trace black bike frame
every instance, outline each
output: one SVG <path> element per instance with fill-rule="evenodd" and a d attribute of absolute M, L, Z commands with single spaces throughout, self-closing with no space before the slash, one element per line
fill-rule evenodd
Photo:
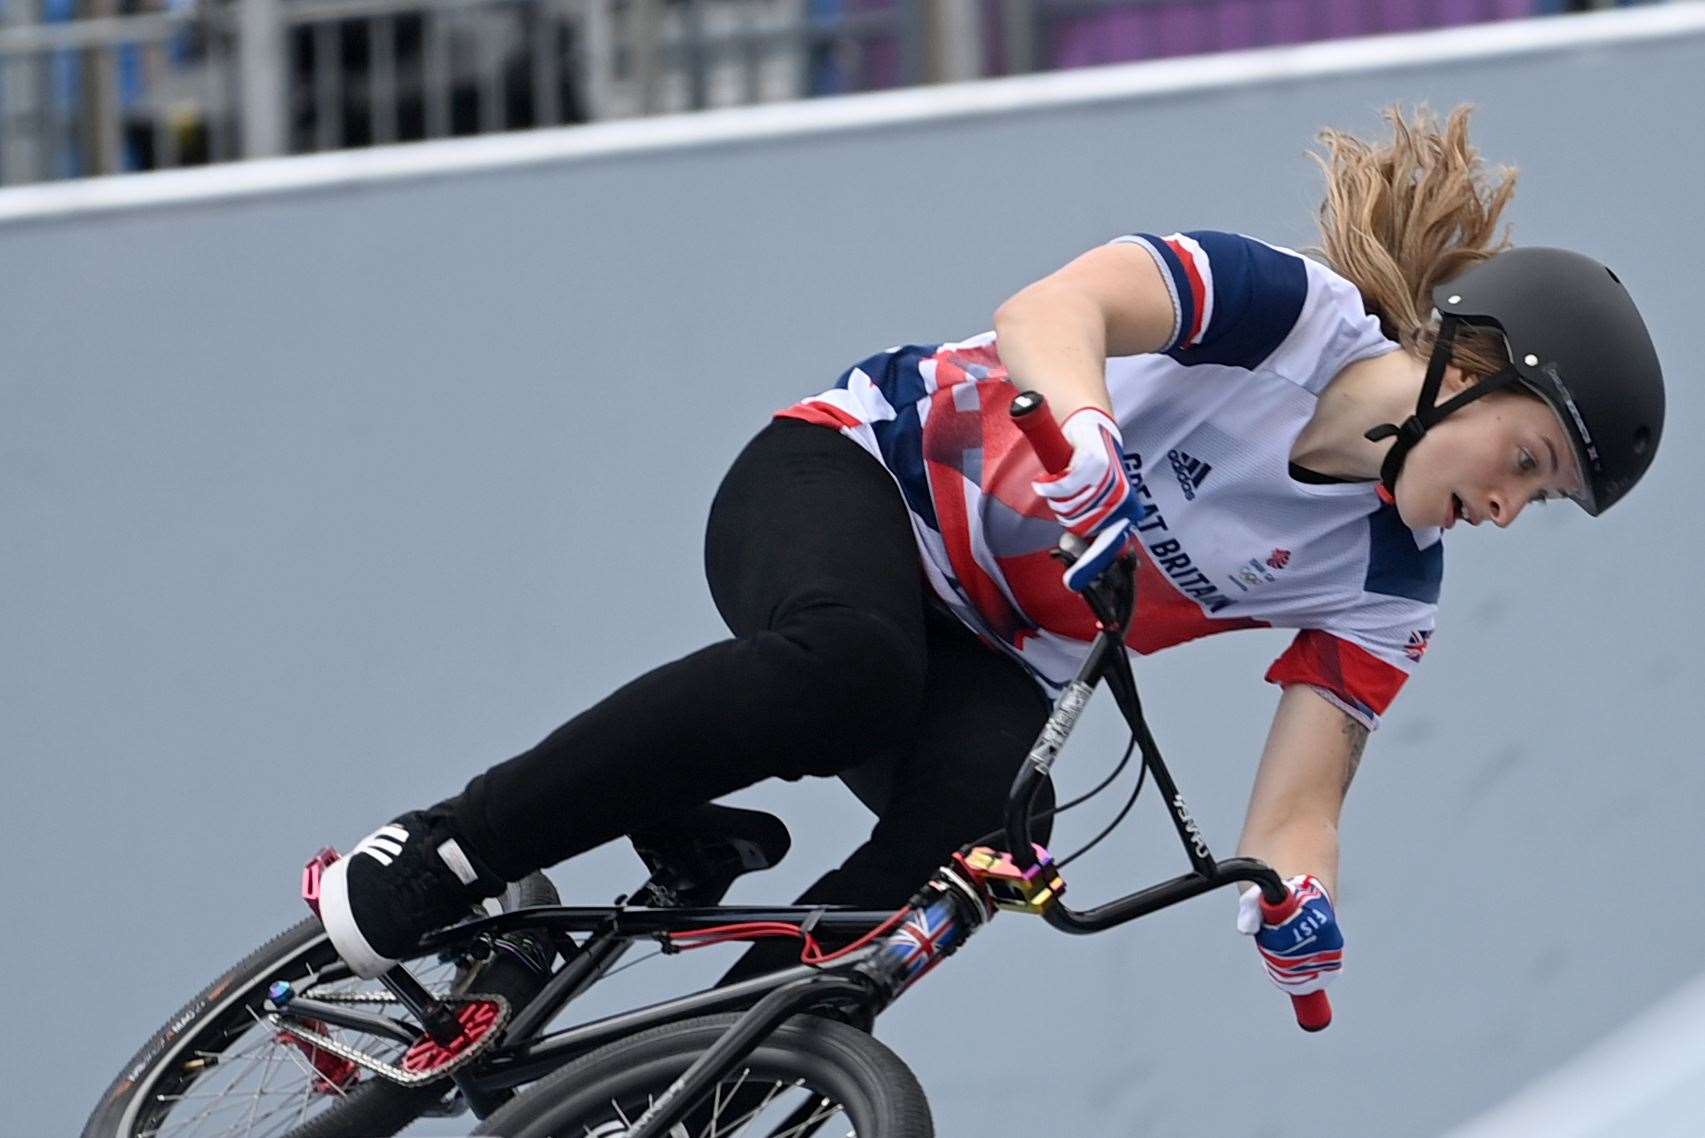
<path fill-rule="evenodd" d="M 1029 829 L 1035 800 L 1096 686 L 1106 679 L 1139 746 L 1146 771 L 1161 791 L 1192 871 L 1085 911 L 1073 910 L 1055 898 L 1041 910 L 1044 919 L 1055 928 L 1078 935 L 1102 931 L 1228 884 L 1244 881 L 1255 883 L 1270 902 L 1283 902 L 1288 891 L 1275 871 L 1257 859 L 1238 858 L 1216 861 L 1164 762 L 1144 717 L 1123 638 L 1134 603 L 1135 554 L 1127 553 L 1084 594 L 1098 620 L 1099 631 L 1075 679 L 1061 692 L 1009 795 L 1005 818 L 1006 848 L 1021 869 L 1039 864 Z M 908 933 L 914 941 L 946 922 L 958 934 L 931 951 L 923 964 L 892 936 L 863 958 L 774 988 L 747 1012 L 626 1130 L 627 1138 L 661 1138 L 789 1016 L 831 1000 L 854 1000 L 873 1018 L 994 914 L 987 894 L 948 865 L 912 901 L 906 925 L 919 924 L 924 931 Z"/>
<path fill-rule="evenodd" d="M 713 988 L 544 1035 L 536 1034 L 570 1001 L 597 980 L 635 940 L 737 923 L 776 922 L 841 933 L 866 933 L 897 917 L 892 913 L 805 906 L 677 908 L 539 906 L 485 918 L 428 935 L 420 947 L 450 951 L 475 939 L 520 930 L 548 931 L 560 946 L 573 933 L 590 934 L 508 1026 L 507 1041 L 452 1077 L 470 1104 L 482 1116 L 512 1088 L 536 1080 L 596 1047 L 645 1029 L 702 1014 L 745 1008 L 745 1013 L 625 1131 L 627 1138 L 661 1138 L 790 1016 L 806 1010 L 826 1010 L 865 1025 L 994 915 L 992 897 L 964 866 L 946 865 L 912 899 L 895 931 L 826 967 L 802 965 L 721 988 Z M 1288 892 L 1276 872 L 1255 858 L 1215 859 L 1168 770 L 1146 723 L 1123 639 L 1134 604 L 1134 554 L 1128 552 L 1084 594 L 1097 617 L 1099 631 L 1079 672 L 1060 694 L 1009 795 L 1005 817 L 1006 848 L 1021 870 L 1035 867 L 1039 860 L 1030 838 L 1034 802 L 1095 688 L 1107 681 L 1141 751 L 1143 766 L 1159 788 L 1191 868 L 1189 872 L 1081 912 L 1054 898 L 1040 910 L 1050 926 L 1074 934 L 1098 933 L 1227 884 L 1252 881 L 1271 903 L 1283 902 Z M 340 1019 L 311 1002 L 319 1017 L 387 1035 L 397 1034 L 352 1012 Z"/>
<path fill-rule="evenodd" d="M 622 905 L 605 907 L 546 906 L 521 909 L 456 925 L 429 935 L 421 943 L 422 952 L 451 951 L 486 938 L 520 930 L 550 933 L 560 944 L 572 933 L 590 934 L 504 1029 L 507 1040 L 453 1077 L 459 1089 L 481 1117 L 502 1102 L 503 1092 L 545 1076 L 581 1055 L 633 1033 L 691 1017 L 750 1007 L 773 991 L 804 979 L 825 977 L 823 968 L 802 965 L 729 985 L 704 990 L 543 1035 L 538 1034 L 567 1004 L 597 982 L 636 941 L 723 925 L 759 921 L 784 923 L 848 935 L 867 933 L 892 917 L 892 911 L 866 911 L 826 906 L 641 908 Z M 307 997 L 295 997 L 286 1013 L 412 1043 L 419 1034 L 392 1020 Z M 872 950 L 866 949 L 845 958 L 855 964 Z"/>

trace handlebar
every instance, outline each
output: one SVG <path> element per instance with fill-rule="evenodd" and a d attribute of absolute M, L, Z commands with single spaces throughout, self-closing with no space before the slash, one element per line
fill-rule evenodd
<path fill-rule="evenodd" d="M 1128 585 L 1123 590 L 1097 582 L 1084 597 L 1096 614 L 1100 630 L 1077 680 L 1068 686 L 1015 783 L 1006 809 L 1008 846 L 1016 863 L 1025 868 L 1036 864 L 1029 829 L 1031 804 L 1095 683 L 1107 676 L 1142 748 L 1143 758 L 1165 798 L 1195 871 L 1087 911 L 1073 911 L 1057 899 L 1043 914 L 1051 925 L 1063 931 L 1083 934 L 1102 930 L 1236 880 L 1251 881 L 1261 889 L 1263 918 L 1275 924 L 1291 917 L 1302 903 L 1270 867 L 1255 859 L 1236 858 L 1216 863 L 1186 811 L 1144 722 L 1122 643 L 1133 600 Z M 1008 413 L 1050 475 L 1067 469 L 1074 452 L 1040 393 L 1026 390 L 1013 399 Z M 1330 1025 L 1333 1009 L 1324 990 L 1291 998 L 1298 1026 L 1313 1033 Z M 1125 564 L 1123 557 L 1114 563 L 1115 569 Z"/>

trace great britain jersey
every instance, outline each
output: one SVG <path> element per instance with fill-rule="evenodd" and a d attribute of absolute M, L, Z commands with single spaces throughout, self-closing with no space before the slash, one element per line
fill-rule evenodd
<path fill-rule="evenodd" d="M 1287 249 L 1234 233 L 1199 231 L 1161 236 L 1134 234 L 1115 239 L 1140 245 L 1156 260 L 1172 294 L 1175 321 L 1166 345 L 1155 353 L 1109 358 L 1105 375 L 1140 508 L 1137 604 L 1126 643 L 1144 654 L 1213 633 L 1259 627 L 1295 628 L 1298 635 L 1265 674 L 1271 683 L 1307 683 L 1371 729 L 1430 644 L 1442 577 L 1441 531 L 1409 529 L 1370 483 L 1309 483 L 1292 477 L 1290 452 L 1326 384 L 1346 365 L 1395 350 L 1353 285 L 1330 268 Z M 1055 693 L 1074 676 L 1096 631 L 1088 607 L 1062 584 L 1060 565 L 1050 555 L 1061 533 L 1054 515 L 1030 486 L 1043 471 L 1007 413 L 1016 388 L 1001 363 L 994 331 L 956 342 L 892 347 L 849 367 L 834 387 L 777 413 L 837 429 L 873 454 L 893 476 L 909 511 L 925 576 L 935 595 L 984 640 L 1020 661 L 1044 687 Z"/>

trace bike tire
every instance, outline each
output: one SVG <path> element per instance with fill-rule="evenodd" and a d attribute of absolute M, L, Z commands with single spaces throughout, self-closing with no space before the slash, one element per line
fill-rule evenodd
<path fill-rule="evenodd" d="M 474 1134 L 510 1138 L 584 1138 L 589 1134 L 617 1138 L 655 1094 L 659 1094 L 740 1017 L 729 1014 L 694 1018 L 654 1028 L 600 1048 L 535 1083 L 484 1121 Z M 858 1138 L 931 1138 L 934 1132 L 928 1104 L 918 1080 L 897 1055 L 868 1034 L 844 1023 L 802 1014 L 783 1023 L 735 1071 L 729 1085 L 739 1090 L 770 1083 L 802 1086 L 803 1092 L 839 1105 Z M 702 1114 L 688 1132 L 718 1138 L 727 1133 L 742 1133 L 751 1126 L 734 1119 L 743 1129 L 722 1131 L 714 1123 L 706 1128 Z M 774 1120 L 762 1114 L 755 1121 L 771 1126 Z"/>
<path fill-rule="evenodd" d="M 147 1101 L 173 1064 L 184 1064 L 200 1038 L 217 1038 L 226 1023 L 240 1023 L 240 1016 L 258 1009 L 269 984 L 276 978 L 294 979 L 302 973 L 336 962 L 336 956 L 317 918 L 310 917 L 266 942 L 230 968 L 189 1001 L 138 1049 L 103 1095 L 82 1131 L 82 1138 L 142 1138 L 169 1133 L 159 1121 L 149 1121 L 159 1105 Z M 370 1076 L 288 1128 L 255 1130 L 269 1138 L 389 1138 L 443 1099 L 449 1081 L 408 1088 Z M 501 995 L 517 1010 L 543 987 L 546 977 L 506 953 L 495 953 L 472 981 L 481 993 Z M 556 890 L 543 874 L 533 874 L 511 887 L 501 900 L 506 910 L 559 903 Z M 220 1055 L 243 1036 L 239 1034 L 223 1041 Z M 467 982 L 465 974 L 457 972 L 456 983 Z"/>

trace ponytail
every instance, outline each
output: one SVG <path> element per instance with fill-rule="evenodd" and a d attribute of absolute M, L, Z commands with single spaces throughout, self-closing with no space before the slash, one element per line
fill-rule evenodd
<path fill-rule="evenodd" d="M 1501 166 L 1495 185 L 1483 169 L 1479 153 L 1468 141 L 1469 105 L 1458 106 L 1442 126 L 1424 105 L 1409 119 L 1399 104 L 1381 112 L 1393 131 L 1391 141 L 1373 144 L 1329 127 L 1319 133 L 1327 154 L 1310 153 L 1326 175 L 1326 194 L 1317 214 L 1324 245 L 1311 251 L 1359 288 L 1368 312 L 1378 317 L 1385 335 L 1422 360 L 1429 357 L 1437 331 L 1431 295 L 1433 287 L 1510 246 L 1508 236 L 1495 237 L 1499 217 L 1515 191 L 1516 171 Z M 1471 375 L 1489 376 L 1509 362 L 1501 336 L 1465 327 L 1453 346 L 1452 361 Z"/>

